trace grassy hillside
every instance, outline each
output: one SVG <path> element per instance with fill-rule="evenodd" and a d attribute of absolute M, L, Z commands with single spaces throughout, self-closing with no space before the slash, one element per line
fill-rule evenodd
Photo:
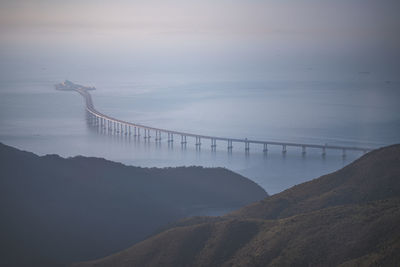
<path fill-rule="evenodd" d="M 147 237 L 164 225 L 190 215 L 203 212 L 208 209 L 231 210 L 267 197 L 266 192 L 254 182 L 223 168 L 186 167 L 161 169 L 132 167 L 98 158 L 77 157 L 65 159 L 56 155 L 38 156 L 32 153 L 21 151 L 0 143 L 0 246 L 1 251 L 0 264 L 27 263 L 29 267 L 35 262 L 39 267 L 46 263 L 69 262 L 92 259 L 105 256 L 126 248 Z"/>
<path fill-rule="evenodd" d="M 333 173 L 293 187 L 289 189 L 246 207 L 232 214 L 233 216 L 269 219 L 282 218 L 301 213 L 317 210 L 328 207 L 337 205 L 354 204 L 400 196 L 400 145 L 395 145 L 379 149 L 365 155 L 351 164 Z"/>
<path fill-rule="evenodd" d="M 374 151 L 339 171 L 297 186 L 220 218 L 193 218 L 179 222 L 162 232 L 124 251 L 99 260 L 79 264 L 75 266 L 340 266 L 396 266 L 400 261 L 400 146 L 396 145 Z"/>

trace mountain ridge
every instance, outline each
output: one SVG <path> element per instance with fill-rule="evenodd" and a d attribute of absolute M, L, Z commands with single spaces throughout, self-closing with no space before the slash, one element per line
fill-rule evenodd
<path fill-rule="evenodd" d="M 400 145 L 394 145 L 373 151 L 338 171 L 296 186 L 218 218 L 200 217 L 185 219 L 170 225 L 163 231 L 123 251 L 98 260 L 78 263 L 72 266 L 243 266 L 396 266 L 400 259 Z"/>

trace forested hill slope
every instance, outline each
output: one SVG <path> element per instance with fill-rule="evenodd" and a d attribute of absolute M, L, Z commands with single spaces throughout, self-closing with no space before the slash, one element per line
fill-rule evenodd
<path fill-rule="evenodd" d="M 98 158 L 76 157 L 66 159 L 55 155 L 40 156 L 0 144 L 0 254 L 0 265 L 20 264 L 25 263 L 29 266 L 36 264 L 40 266 L 86 260 L 102 257 L 126 248 L 147 237 L 156 230 L 171 222 L 196 213 L 203 213 L 208 210 L 233 210 L 266 197 L 266 193 L 261 187 L 244 177 L 223 168 L 186 167 L 161 169 L 132 167 Z"/>

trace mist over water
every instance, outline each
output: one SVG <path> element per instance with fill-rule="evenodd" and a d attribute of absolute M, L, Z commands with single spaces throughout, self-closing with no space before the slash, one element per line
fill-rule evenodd
<path fill-rule="evenodd" d="M 228 154 L 226 142 L 217 142 L 216 152 L 211 152 L 209 140 L 203 140 L 200 152 L 196 150 L 192 140 L 182 149 L 178 135 L 172 147 L 164 140 L 160 145 L 140 139 L 104 135 L 87 126 L 83 98 L 75 92 L 62 92 L 54 90 L 54 84 L 68 79 L 81 85 L 94 86 L 98 89 L 91 92 L 96 109 L 103 113 L 119 119 L 161 128 L 225 137 L 322 144 L 376 147 L 400 142 L 400 89 L 397 39 L 384 43 L 375 34 L 346 33 L 342 37 L 340 29 L 334 30 L 332 34 L 266 30 L 249 32 L 232 24 L 227 28 L 211 30 L 200 23 L 197 32 L 192 24 L 189 30 L 183 28 L 142 30 L 81 28 L 74 30 L 67 28 L 2 29 L 0 56 L 0 142 L 40 154 L 59 154 L 66 157 L 78 155 L 101 157 L 131 165 L 147 167 L 163 167 L 189 165 L 222 166 L 242 174 L 258 183 L 269 193 L 276 193 L 291 186 L 336 170 L 358 158 L 362 153 L 350 152 L 343 159 L 340 151 L 327 151 L 326 157 L 321 157 L 321 151 L 309 148 L 303 157 L 300 148 L 288 148 L 286 155 L 282 155 L 280 147 L 270 146 L 268 153 L 264 154 L 261 146 L 251 145 L 249 155 L 245 154 L 242 145 L 233 143 L 233 152 Z"/>

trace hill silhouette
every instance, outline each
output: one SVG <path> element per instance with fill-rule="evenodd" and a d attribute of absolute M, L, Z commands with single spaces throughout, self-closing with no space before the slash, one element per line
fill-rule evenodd
<path fill-rule="evenodd" d="M 266 192 L 254 182 L 223 168 L 184 167 L 160 169 L 132 167 L 98 158 L 89 158 L 80 156 L 66 159 L 55 155 L 38 156 L 32 153 L 21 151 L 0 143 L 0 245 L 1 252 L 0 265 L 10 266 L 15 265 L 40 266 L 86 260 L 102 257 L 126 248 L 147 237 L 164 225 L 190 215 L 207 213 L 209 211 L 233 210 L 267 196 Z"/>
<path fill-rule="evenodd" d="M 369 153 L 339 171 L 299 185 L 221 217 L 198 217 L 182 220 L 171 225 L 162 232 L 143 241 L 126 250 L 95 261 L 79 263 L 73 266 L 397 266 L 400 260 L 400 145 L 392 145 Z"/>

